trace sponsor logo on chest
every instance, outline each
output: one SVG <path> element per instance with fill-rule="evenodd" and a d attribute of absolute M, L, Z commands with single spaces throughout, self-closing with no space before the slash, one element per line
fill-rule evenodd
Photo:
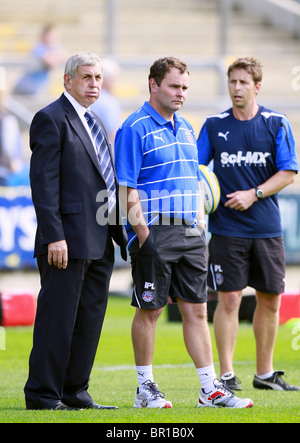
<path fill-rule="evenodd" d="M 248 165 L 252 165 L 256 166 L 265 167 L 267 164 L 267 158 L 272 154 L 268 152 L 248 151 L 247 152 L 239 151 L 235 154 L 231 154 L 227 152 L 222 152 L 220 156 L 221 165 L 224 167 Z"/>

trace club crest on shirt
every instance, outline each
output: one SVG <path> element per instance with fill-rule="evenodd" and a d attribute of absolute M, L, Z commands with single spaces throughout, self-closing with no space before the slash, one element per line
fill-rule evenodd
<path fill-rule="evenodd" d="M 186 131 L 185 134 L 186 138 L 189 143 L 194 143 L 194 138 L 192 133 L 188 131 Z"/>

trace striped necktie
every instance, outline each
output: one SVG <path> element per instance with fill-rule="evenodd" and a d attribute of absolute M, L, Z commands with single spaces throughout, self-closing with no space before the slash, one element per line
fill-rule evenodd
<path fill-rule="evenodd" d="M 116 192 L 115 177 L 110 154 L 108 145 L 102 131 L 100 126 L 92 114 L 87 110 L 84 116 L 85 116 L 93 138 L 97 153 L 97 155 L 100 166 L 106 185 L 108 193 L 108 212 L 111 213 L 116 203 Z"/>

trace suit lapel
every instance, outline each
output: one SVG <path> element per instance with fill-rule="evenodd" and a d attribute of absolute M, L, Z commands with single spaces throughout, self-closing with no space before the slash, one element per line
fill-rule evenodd
<path fill-rule="evenodd" d="M 66 112 L 66 117 L 70 124 L 73 128 L 82 142 L 83 145 L 91 159 L 96 168 L 104 180 L 98 160 L 93 144 L 89 135 L 80 118 L 72 105 L 67 98 L 63 94 L 61 97 L 63 104 L 63 106 Z"/>

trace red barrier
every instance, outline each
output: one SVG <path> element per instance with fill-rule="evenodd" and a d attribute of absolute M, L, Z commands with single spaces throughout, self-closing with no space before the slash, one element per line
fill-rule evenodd
<path fill-rule="evenodd" d="M 285 323 L 292 318 L 300 318 L 300 293 L 298 292 L 288 292 L 290 293 L 286 293 L 282 294 L 281 300 L 281 304 L 279 313 L 280 323 L 281 324 Z"/>
<path fill-rule="evenodd" d="M 33 325 L 35 319 L 36 309 L 36 298 L 33 292 L 29 291 L 3 291 L 0 296 L 2 322 L 0 318 L 0 323 L 2 327 L 17 326 L 29 326 Z"/>

